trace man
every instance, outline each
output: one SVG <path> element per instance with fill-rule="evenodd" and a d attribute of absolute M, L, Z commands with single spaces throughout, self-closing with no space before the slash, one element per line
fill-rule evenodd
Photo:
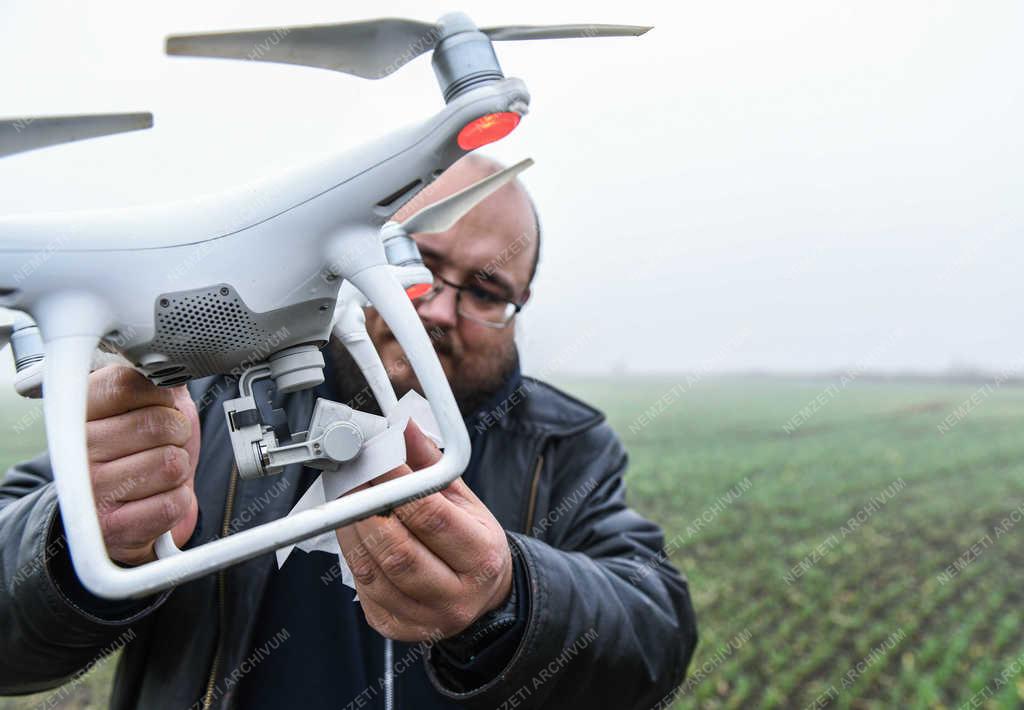
<path fill-rule="evenodd" d="M 467 421 L 474 449 L 465 474 L 443 491 L 338 530 L 338 541 L 355 581 L 355 592 L 344 585 L 337 557 L 295 551 L 280 570 L 270 553 L 150 598 L 113 603 L 93 596 L 77 581 L 68 556 L 46 455 L 9 470 L 0 492 L 0 694 L 23 693 L 54 687 L 103 654 L 124 646 L 110 703 L 116 708 L 500 708 L 579 707 L 646 708 L 656 704 L 682 681 L 696 642 L 696 627 L 686 582 L 664 559 L 660 529 L 625 507 L 623 480 L 627 454 L 598 411 L 541 382 L 520 375 L 514 337 L 514 316 L 528 299 L 539 252 L 539 224 L 526 191 L 516 182 L 496 192 L 446 233 L 415 235 L 436 284 L 416 304 Z M 192 546 L 283 516 L 311 483 L 316 472 L 293 466 L 277 476 L 242 481 L 234 470 L 221 404 L 238 390 L 228 378 L 210 378 L 176 390 L 159 390 L 128 368 L 106 368 L 91 375 L 87 427 L 93 485 L 108 551 L 122 565 L 151 561 L 155 538 L 170 529 L 179 545 Z M 293 431 L 305 425 L 316 395 L 372 409 L 368 389 L 342 347 L 332 340 L 324 386 L 282 398 Z M 501 168 L 475 155 L 459 162 L 398 213 L 398 219 Z M 395 340 L 372 308 L 366 322 L 399 395 L 418 385 Z M 381 478 L 406 475 L 441 455 L 413 423 L 406 430 L 407 464 Z"/>

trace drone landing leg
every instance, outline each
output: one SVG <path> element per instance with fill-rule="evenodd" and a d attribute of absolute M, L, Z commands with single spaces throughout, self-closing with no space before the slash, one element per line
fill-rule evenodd
<path fill-rule="evenodd" d="M 423 388 L 425 395 L 438 423 L 445 448 L 442 458 L 434 464 L 411 475 L 392 480 L 371 489 L 385 495 L 394 492 L 399 502 L 419 497 L 443 488 L 460 475 L 468 463 L 470 451 L 469 437 L 456 402 L 429 338 L 407 294 L 395 278 L 389 265 L 370 266 L 352 277 L 351 281 L 370 301 L 391 329 L 406 355 Z"/>
<path fill-rule="evenodd" d="M 102 586 L 103 580 L 117 569 L 107 555 L 96 510 L 89 469 L 85 429 L 88 380 L 93 353 L 99 336 L 71 335 L 46 340 L 46 368 L 44 376 L 44 411 L 51 461 L 65 534 L 76 573 L 88 588 Z"/>
<path fill-rule="evenodd" d="M 470 457 L 469 437 L 432 346 L 407 295 L 386 264 L 365 269 L 354 277 L 354 284 L 372 300 L 405 351 L 424 388 L 446 446 L 441 460 L 419 471 L 337 499 L 320 506 L 132 568 L 120 568 L 109 559 L 102 536 L 94 499 L 88 463 L 85 423 L 90 365 L 99 337 L 114 326 L 105 303 L 80 293 L 54 295 L 36 306 L 31 314 L 39 325 L 45 345 L 44 412 L 54 477 L 69 551 L 78 579 L 92 592 L 109 600 L 144 596 L 355 521 L 443 488 L 463 471 Z"/>
<path fill-rule="evenodd" d="M 387 418 L 397 406 L 398 401 L 387 372 L 366 330 L 365 315 L 361 306 L 355 302 L 349 302 L 342 311 L 333 333 L 340 339 L 366 379 L 371 391 L 378 403 L 382 414 Z"/>

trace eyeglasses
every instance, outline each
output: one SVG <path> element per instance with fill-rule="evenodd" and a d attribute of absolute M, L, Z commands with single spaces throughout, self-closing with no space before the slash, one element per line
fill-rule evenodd
<path fill-rule="evenodd" d="M 433 284 L 430 289 L 413 299 L 415 305 L 429 302 L 436 298 L 447 286 L 456 290 L 456 312 L 460 316 L 490 328 L 505 328 L 524 305 L 514 302 L 492 293 L 474 284 L 462 285 L 453 283 L 435 274 Z"/>

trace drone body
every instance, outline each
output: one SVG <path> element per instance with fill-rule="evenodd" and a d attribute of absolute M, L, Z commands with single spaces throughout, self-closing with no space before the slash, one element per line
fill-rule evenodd
<path fill-rule="evenodd" d="M 238 373 L 243 366 L 265 358 L 267 341 L 273 336 L 278 350 L 301 344 L 321 345 L 328 340 L 340 283 L 371 267 L 387 264 L 379 229 L 397 208 L 467 151 L 457 146 L 457 132 L 480 116 L 513 110 L 525 113 L 529 98 L 521 81 L 509 78 L 463 96 L 427 122 L 356 150 L 265 182 L 217 196 L 159 206 L 73 213 L 0 217 L 0 274 L 17 274 L 24 262 L 38 262 L 29 279 L 0 281 L 0 305 L 39 314 L 55 310 L 46 303 L 73 297 L 91 301 L 88 333 L 102 335 L 157 384 L 174 385 L 204 375 Z M 82 334 L 83 321 L 59 326 L 52 318 L 36 317 L 45 338 L 70 329 L 70 334 Z"/>
<path fill-rule="evenodd" d="M 27 280 L 0 284 L 0 305 L 28 312 L 37 323 L 46 346 L 46 392 L 61 393 L 44 399 L 51 454 L 57 477 L 61 499 L 81 501 L 91 494 L 83 431 L 86 378 L 97 342 L 103 338 L 159 384 L 171 385 L 209 374 L 236 374 L 296 345 L 316 349 L 329 339 L 341 281 L 349 281 L 377 307 L 402 344 L 423 385 L 447 444 L 444 459 L 389 492 L 382 486 L 332 503 L 132 570 L 117 569 L 106 557 L 95 513 L 64 513 L 69 542 L 80 577 L 95 593 L 113 597 L 144 594 L 197 576 L 228 563 L 271 550 L 443 486 L 461 472 L 469 458 L 468 437 L 442 370 L 408 298 L 388 264 L 379 232 L 389 214 L 402 203 L 393 195 L 408 196 L 466 152 L 456 144 L 459 131 L 479 116 L 512 110 L 526 111 L 528 96 L 521 81 L 508 79 L 466 93 L 429 121 L 360 150 L 255 188 L 278 196 L 276 201 L 264 202 L 268 213 L 248 224 L 231 219 L 245 212 L 252 190 L 237 191 L 216 198 L 159 207 L 0 218 L 0 273 L 11 274 L 48 244 L 51 250 Z M 224 240 L 217 252 L 230 255 L 230 261 L 202 257 L 213 240 Z M 65 234 L 72 224 L 75 238 L 54 243 L 54 235 Z M 192 264 L 184 275 L 174 265 Z"/>
<path fill-rule="evenodd" d="M 94 593 L 111 599 L 146 595 L 232 564 L 312 537 L 443 488 L 460 474 L 469 460 L 469 437 L 441 366 L 404 287 L 430 280 L 409 233 L 445 230 L 478 201 L 530 164 L 527 160 L 421 211 L 399 226 L 386 220 L 405 202 L 467 152 L 506 135 L 529 109 L 529 95 L 522 81 L 503 77 L 491 41 L 641 34 L 647 29 L 603 25 L 477 29 L 465 15 L 454 13 L 433 24 L 402 20 L 380 20 L 329 26 L 171 37 L 167 53 L 256 59 L 319 66 L 371 78 L 387 76 L 417 54 L 430 50 L 446 107 L 431 118 L 375 142 L 257 184 L 212 197 L 159 206 L 0 218 L 0 305 L 28 313 L 37 324 L 45 350 L 44 409 L 52 466 L 72 560 L 80 580 Z M 334 476 L 324 488 L 341 492 L 368 434 L 377 438 L 405 427 L 392 389 L 357 311 L 370 302 L 395 334 L 422 386 L 445 448 L 441 459 L 425 469 L 182 552 L 166 534 L 156 544 L 158 560 L 127 570 L 108 559 L 95 509 L 85 439 L 87 383 L 97 346 L 119 353 L 157 385 L 174 386 L 205 375 L 222 374 L 239 378 L 239 397 L 224 404 L 236 460 L 244 476 L 272 474 L 291 462 L 313 465 Z M 256 380 L 268 377 L 282 394 L 322 382 L 322 348 L 333 330 L 357 360 L 387 416 L 374 420 L 327 400 L 319 400 L 308 431 L 291 433 L 279 429 L 251 387 Z M 259 41 L 271 34 L 279 38 L 274 44 Z"/>

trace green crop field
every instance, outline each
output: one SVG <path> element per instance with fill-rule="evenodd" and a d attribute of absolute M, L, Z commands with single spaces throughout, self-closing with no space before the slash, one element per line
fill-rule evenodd
<path fill-rule="evenodd" d="M 734 378 L 706 379 L 628 378 L 561 381 L 562 386 L 602 408 L 626 441 L 632 460 L 628 480 L 632 505 L 665 526 L 667 554 L 688 574 L 700 624 L 701 641 L 687 683 L 665 708 L 958 708 L 1017 708 L 1024 705 L 1024 606 L 1024 412 L 1024 389 L 1007 385 Z M 37 405 L 5 402 L 0 415 L 0 463 L 6 464 L 41 448 L 42 426 L 32 413 Z M 50 706 L 70 708 L 102 707 L 112 668 L 104 664 Z M 45 694 L 30 699 L 0 700 L 0 709 L 31 707 L 56 696 Z"/>
<path fill-rule="evenodd" d="M 633 461 L 628 480 L 632 504 L 664 525 L 672 559 L 689 575 L 702 637 L 688 681 L 673 708 L 829 707 L 844 708 L 950 708 L 975 699 L 975 707 L 1018 708 L 1024 704 L 1024 636 L 1021 626 L 1024 587 L 1024 436 L 1024 389 L 994 386 L 905 383 L 853 383 L 735 378 L 691 384 L 684 379 L 567 383 L 603 407 L 626 441 Z"/>

